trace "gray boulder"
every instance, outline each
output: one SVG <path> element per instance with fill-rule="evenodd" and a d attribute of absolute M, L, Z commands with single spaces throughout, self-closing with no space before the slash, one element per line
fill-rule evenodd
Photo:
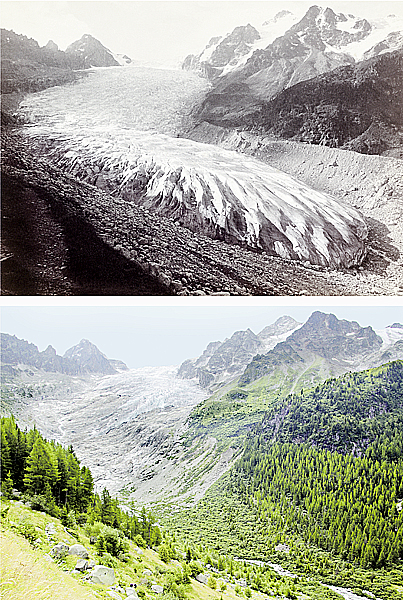
<path fill-rule="evenodd" d="M 93 583 L 105 585 L 113 585 L 116 579 L 115 577 L 114 568 L 106 567 L 102 565 L 96 565 L 93 570 L 91 574 L 91 580 Z"/>
<path fill-rule="evenodd" d="M 134 584 L 129 587 L 127 587 L 126 586 L 125 591 L 127 598 L 130 598 L 130 600 L 138 600 L 138 596 L 136 591 L 135 588 Z"/>
<path fill-rule="evenodd" d="M 69 548 L 68 552 L 70 555 L 74 555 L 79 556 L 79 557 L 84 559 L 88 559 L 89 555 L 88 551 L 87 550 L 83 545 L 79 544 L 75 544 Z"/>
<path fill-rule="evenodd" d="M 56 558 L 64 558 L 69 552 L 69 547 L 66 543 L 61 542 L 57 544 L 50 550 L 50 556 Z"/>
<path fill-rule="evenodd" d="M 151 587 L 151 591 L 158 594 L 163 594 L 164 589 L 163 586 L 157 584 L 153 584 Z"/>
<path fill-rule="evenodd" d="M 81 558 L 77 561 L 75 568 L 76 571 L 83 571 L 88 569 L 89 568 L 89 564 L 88 560 Z"/>
<path fill-rule="evenodd" d="M 143 576 L 144 576 L 148 577 L 153 576 L 153 572 L 151 570 L 147 569 L 146 568 L 143 572 Z"/>
<path fill-rule="evenodd" d="M 207 585 L 208 581 L 208 577 L 205 575 L 201 573 L 196 576 L 196 580 L 201 583 Z"/>

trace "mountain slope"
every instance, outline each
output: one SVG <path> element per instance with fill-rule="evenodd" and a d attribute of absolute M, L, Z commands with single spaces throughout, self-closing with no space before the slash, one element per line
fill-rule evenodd
<path fill-rule="evenodd" d="M 201 356 L 196 359 L 188 359 L 178 368 L 178 376 L 182 378 L 198 379 L 199 383 L 202 387 L 210 387 L 211 390 L 215 389 L 239 375 L 257 353 L 267 351 L 276 345 L 283 338 L 287 337 L 291 331 L 301 325 L 290 317 L 285 316 L 280 318 L 273 324 L 266 327 L 256 336 L 251 330 L 236 332 L 228 339 L 223 342 L 211 342 Z"/>
<path fill-rule="evenodd" d="M 116 60 L 110 50 L 105 47 L 99 41 L 89 34 L 84 34 L 81 39 L 74 42 L 67 47 L 66 54 L 69 57 L 74 68 L 83 69 L 94 67 L 101 67 L 120 66 L 121 63 Z"/>
<path fill-rule="evenodd" d="M 367 20 L 312 6 L 302 19 L 264 48 L 255 50 L 244 64 L 235 67 L 214 80 L 212 89 L 199 109 L 198 116 L 201 121 L 226 127 L 239 127 L 270 134 L 283 139 L 293 139 L 307 143 L 341 147 L 369 154 L 387 154 L 400 157 L 403 137 L 403 115 L 400 99 L 403 92 L 403 69 L 402 65 L 403 41 L 403 24 L 391 15 L 383 22 L 371 23 Z"/>
<path fill-rule="evenodd" d="M 115 55 L 101 44 L 98 40 L 87 34 L 69 46 L 65 52 L 61 51 L 51 40 L 42 48 L 35 40 L 5 29 L 1 29 L 1 72 L 2 76 L 1 85 L 2 94 L 33 92 L 39 91 L 57 85 L 62 85 L 76 80 L 78 76 L 72 71 L 87 69 L 92 66 L 101 67 L 117 66 L 131 63 L 131 59 L 125 55 L 121 56 Z"/>
<path fill-rule="evenodd" d="M 376 332 L 370 327 L 363 328 L 357 323 L 337 319 L 334 315 L 315 311 L 303 326 L 298 328 L 266 354 L 257 354 L 247 366 L 241 375 L 214 392 L 214 394 L 194 409 L 189 418 L 189 428 L 186 435 L 188 440 L 209 436 L 215 437 L 224 448 L 241 444 L 254 424 L 259 423 L 268 409 L 274 404 L 291 393 L 300 393 L 302 389 L 313 388 L 327 379 L 351 371 L 355 371 L 380 365 L 389 360 L 403 359 L 403 331 L 399 328 L 389 328 Z"/>

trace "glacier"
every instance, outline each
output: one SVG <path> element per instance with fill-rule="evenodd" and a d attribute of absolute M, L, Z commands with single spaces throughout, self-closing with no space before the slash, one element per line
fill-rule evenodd
<path fill-rule="evenodd" d="M 316 191 L 285 173 L 256 159 L 211 145 L 195 142 L 180 136 L 191 121 L 191 106 L 204 92 L 206 84 L 187 80 L 188 74 L 176 72 L 146 74 L 152 71 L 129 66 L 122 70 L 98 70 L 77 85 L 48 90 L 33 95 L 25 101 L 22 112 L 32 120 L 25 130 L 33 147 L 55 166 L 74 176 L 130 203 L 141 205 L 158 215 L 171 218 L 183 226 L 210 237 L 289 259 L 296 259 L 331 268 L 347 268 L 361 263 L 365 255 L 366 224 L 358 211 L 323 193 Z M 181 105 L 177 105 L 178 96 L 182 98 Z"/>

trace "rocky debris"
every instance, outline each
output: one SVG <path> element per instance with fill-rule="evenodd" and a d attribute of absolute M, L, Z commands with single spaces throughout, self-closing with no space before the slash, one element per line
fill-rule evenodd
<path fill-rule="evenodd" d="M 157 594 L 163 594 L 164 590 L 163 586 L 156 584 L 152 584 L 151 587 L 151 591 Z"/>
<path fill-rule="evenodd" d="M 1 359 L 2 363 L 8 363 L 7 356 L 8 337 L 16 337 L 14 336 L 9 336 L 6 334 L 0 334 L 1 344 Z M 53 523 L 48 523 L 45 528 L 45 533 L 50 544 L 53 542 L 54 537 L 56 533 L 56 529 Z M 31 344 L 24 342 L 24 349 L 28 349 L 28 357 L 31 353 L 32 349 L 36 347 Z M 14 361 L 17 365 L 20 361 Z M 3 362 L 3 355 L 6 358 Z M 27 356 L 23 353 L 24 358 Z M 25 362 L 23 360 L 20 362 Z"/>
<path fill-rule="evenodd" d="M 69 555 L 69 547 L 66 543 L 61 542 L 57 544 L 50 550 L 49 555 L 52 557 L 59 559 L 60 558 L 64 558 L 68 553 Z"/>
<path fill-rule="evenodd" d="M 91 269 L 101 268 L 96 290 L 102 294 L 107 293 L 109 282 L 117 277 L 131 276 L 131 288 L 124 290 L 125 279 L 119 288 L 121 294 L 192 295 L 195 290 L 202 290 L 207 295 L 222 290 L 233 295 L 298 295 L 302 289 L 311 295 L 350 295 L 350 287 L 334 285 L 330 275 L 333 270 L 321 267 L 309 268 L 297 262 L 257 253 L 191 232 L 166 218 L 155 216 L 145 209 L 112 197 L 87 184 L 79 183 L 32 155 L 24 137 L 16 132 L 2 137 L 5 142 L 8 137 L 7 149 L 3 152 L 3 214 L 13 216 L 14 207 L 13 198 L 18 188 L 35 194 L 37 207 L 43 203 L 52 209 L 62 227 L 62 235 L 68 244 L 69 260 L 63 273 L 70 274 L 73 289 L 62 291 L 68 295 L 74 294 L 76 264 L 83 268 L 88 262 Z M 14 254 L 19 256 L 26 272 L 38 278 L 37 289 L 46 294 L 41 282 L 54 275 L 45 269 L 39 273 L 37 266 L 31 262 L 36 250 L 21 256 L 21 248 L 16 248 Z M 8 228 L 11 221 L 4 220 L 3 245 L 14 247 Z M 27 222 L 28 232 L 44 220 L 43 212 Z M 7 282 L 12 281 L 12 273 L 3 267 L 3 294 L 7 293 Z M 35 232 L 35 239 L 49 236 L 47 230 Z M 10 269 L 19 269 L 19 262 L 6 261 Z M 106 257 L 113 256 L 113 271 L 105 271 L 111 264 Z"/>
<path fill-rule="evenodd" d="M 69 548 L 68 553 L 68 554 L 78 556 L 82 558 L 83 559 L 88 559 L 89 555 L 89 554 L 86 548 L 81 544 L 74 544 Z"/>
<path fill-rule="evenodd" d="M 115 574 L 113 568 L 107 567 L 100 565 L 96 565 L 90 574 L 90 578 L 93 583 L 105 585 L 113 585 L 115 582 Z"/>

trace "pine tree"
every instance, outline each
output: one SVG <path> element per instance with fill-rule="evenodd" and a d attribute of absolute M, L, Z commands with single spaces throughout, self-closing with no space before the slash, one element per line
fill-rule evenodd
<path fill-rule="evenodd" d="M 41 438 L 37 437 L 30 454 L 27 460 L 27 464 L 23 481 L 27 491 L 32 494 L 43 494 L 47 496 L 51 495 L 52 486 L 56 486 L 59 477 L 56 457 L 47 444 L 43 442 Z"/>

